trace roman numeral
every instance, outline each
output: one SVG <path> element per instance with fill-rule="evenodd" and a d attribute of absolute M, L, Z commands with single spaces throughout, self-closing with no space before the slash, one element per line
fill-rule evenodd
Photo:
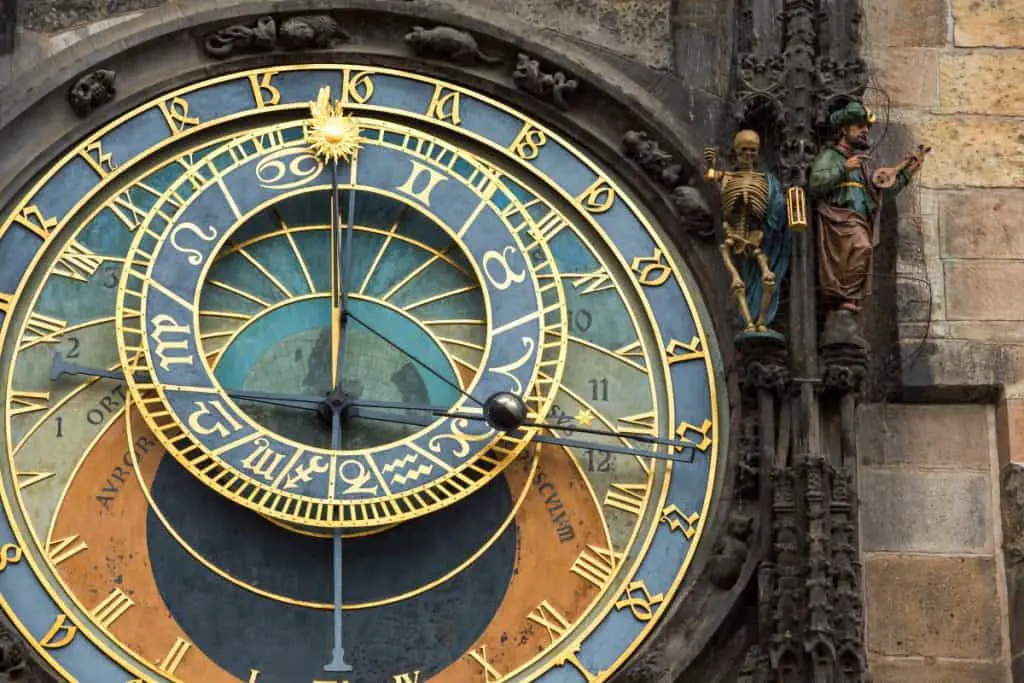
<path fill-rule="evenodd" d="M 644 484 L 617 484 L 613 483 L 607 493 L 604 501 L 605 505 L 616 508 L 637 516 L 641 515 L 648 487 Z"/>
<path fill-rule="evenodd" d="M 57 218 L 45 218 L 37 206 L 30 205 L 23 208 L 19 213 L 14 216 L 14 221 L 23 227 L 28 229 L 44 240 L 48 238 L 52 231 L 58 224 Z"/>
<path fill-rule="evenodd" d="M 470 652 L 468 656 L 483 668 L 485 683 L 495 683 L 501 679 L 501 675 L 487 659 L 486 646 L 482 645 L 479 649 Z"/>
<path fill-rule="evenodd" d="M 535 609 L 528 614 L 528 619 L 544 627 L 548 633 L 552 644 L 566 633 L 570 626 L 570 622 L 549 603 L 545 600 L 540 603 Z"/>
<path fill-rule="evenodd" d="M 52 540 L 47 544 L 47 556 L 53 566 L 56 566 L 75 555 L 89 548 L 84 541 L 80 541 L 78 534 L 63 538 Z"/>
<path fill-rule="evenodd" d="M 575 289 L 579 291 L 580 295 L 586 295 L 610 289 L 614 289 L 610 274 L 602 268 L 589 273 L 567 274 L 563 274 L 563 277 L 571 281 Z"/>
<path fill-rule="evenodd" d="M 118 588 L 114 588 L 108 596 L 98 605 L 92 610 L 91 614 L 95 622 L 103 628 L 107 629 L 131 607 L 135 604 L 129 597 Z"/>
<path fill-rule="evenodd" d="M 16 476 L 19 489 L 23 490 L 40 482 L 55 476 L 55 472 L 18 472 Z"/>
<path fill-rule="evenodd" d="M 111 210 L 130 232 L 134 232 L 144 221 L 147 214 L 146 210 L 139 208 L 132 195 L 132 187 L 115 196 L 107 206 Z"/>
<path fill-rule="evenodd" d="M 19 351 L 41 342 L 55 343 L 59 341 L 58 337 L 63 333 L 67 325 L 66 321 L 61 320 L 37 313 L 32 313 L 25 324 L 24 331 L 19 346 Z"/>
<path fill-rule="evenodd" d="M 87 283 L 89 279 L 98 270 L 105 257 L 97 255 L 84 245 L 76 241 L 71 241 L 62 252 L 53 268 L 53 274 Z"/>
<path fill-rule="evenodd" d="M 557 211 L 551 211 L 537 222 L 529 231 L 530 235 L 536 240 L 548 243 L 564 228 L 568 227 L 569 223 Z"/>
<path fill-rule="evenodd" d="M 654 435 L 655 416 L 654 410 L 618 418 L 618 422 L 629 426 L 619 428 L 621 432 L 645 435 Z"/>
<path fill-rule="evenodd" d="M 9 398 L 9 411 L 12 416 L 30 413 L 46 409 L 48 400 L 50 396 L 49 392 L 42 392 L 20 391 L 15 390 L 10 393 Z"/>
<path fill-rule="evenodd" d="M 603 588 L 610 579 L 622 555 L 611 550 L 592 545 L 588 545 L 577 558 L 571 567 L 571 571 L 599 588 Z"/>
<path fill-rule="evenodd" d="M 182 660 L 187 652 L 192 646 L 190 642 L 178 637 L 166 655 L 162 660 L 158 660 L 160 670 L 169 674 L 175 674 Z"/>

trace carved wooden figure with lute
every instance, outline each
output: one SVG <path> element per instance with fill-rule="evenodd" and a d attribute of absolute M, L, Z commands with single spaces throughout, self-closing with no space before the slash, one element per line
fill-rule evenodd
<path fill-rule="evenodd" d="M 904 168 L 908 168 L 912 172 L 916 170 L 923 162 L 925 155 L 931 151 L 931 146 L 919 145 L 916 151 L 904 159 L 901 163 L 894 167 L 885 167 L 875 170 L 872 175 L 872 183 L 876 188 L 885 189 L 892 187 L 895 182 L 898 175 Z"/>

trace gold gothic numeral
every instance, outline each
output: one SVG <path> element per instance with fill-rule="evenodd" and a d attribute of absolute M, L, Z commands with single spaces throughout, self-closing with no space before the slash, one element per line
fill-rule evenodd
<path fill-rule="evenodd" d="M 175 674 L 186 653 L 193 645 L 188 641 L 178 637 L 170 649 L 165 657 L 157 662 L 161 671 L 170 674 Z"/>
<path fill-rule="evenodd" d="M 547 143 L 548 139 L 545 133 L 541 130 L 526 122 L 523 127 L 512 142 L 509 147 L 515 155 L 525 160 L 533 160 L 539 155 L 540 149 Z"/>
<path fill-rule="evenodd" d="M 13 543 L 7 543 L 0 547 L 0 572 L 5 571 L 9 564 L 18 564 L 22 559 L 23 555 L 23 551 L 21 547 Z"/>
<path fill-rule="evenodd" d="M 9 410 L 11 416 L 26 414 L 46 409 L 50 396 L 49 392 L 45 392 L 23 391 L 15 390 L 10 393 L 9 398 L 10 406 Z"/>
<path fill-rule="evenodd" d="M 86 283 L 97 271 L 104 261 L 104 257 L 96 254 L 87 247 L 74 239 L 65 247 L 53 268 L 53 274 Z"/>
<path fill-rule="evenodd" d="M 419 683 L 420 679 L 421 671 L 415 670 L 417 671 L 398 674 L 393 675 L 393 683 Z"/>
<path fill-rule="evenodd" d="M 448 89 L 438 84 L 435 88 L 432 99 L 427 110 L 427 116 L 442 121 L 449 121 L 455 125 L 460 125 L 461 121 L 460 112 L 460 92 Z"/>
<path fill-rule="evenodd" d="M 432 192 L 439 183 L 447 179 L 445 175 L 414 160 L 413 159 L 411 172 L 405 183 L 398 187 L 399 190 L 415 198 L 427 206 L 430 207 L 430 196 Z M 427 176 L 425 183 L 419 183 L 419 180 L 425 173 Z M 420 190 L 415 189 L 418 184 L 422 185 Z"/>
<path fill-rule="evenodd" d="M 482 645 L 478 650 L 474 650 L 469 653 L 469 657 L 482 667 L 484 675 L 484 679 L 485 683 L 495 683 L 501 679 L 501 675 L 487 659 L 486 646 Z"/>
<path fill-rule="evenodd" d="M 700 518 L 700 514 L 695 512 L 688 515 L 684 513 L 674 504 L 670 504 L 662 510 L 660 521 L 668 525 L 670 531 L 681 531 L 688 540 L 693 538 L 697 530 L 696 525 Z"/>
<path fill-rule="evenodd" d="M 622 598 L 614 604 L 616 609 L 622 610 L 628 607 L 636 619 L 642 622 L 649 622 L 653 617 L 655 608 L 665 600 L 662 593 L 651 595 L 643 580 L 637 580 L 629 583 L 623 594 Z"/>
<path fill-rule="evenodd" d="M 134 232 L 142 223 L 146 217 L 146 211 L 138 207 L 131 193 L 131 187 L 122 193 L 115 196 L 107 206 L 124 225 L 129 232 Z"/>
<path fill-rule="evenodd" d="M 676 435 L 678 439 L 693 444 L 696 449 L 705 452 L 712 442 L 709 433 L 714 425 L 710 419 L 705 419 L 701 426 L 696 426 L 684 421 L 680 423 L 676 430 Z M 691 432 L 695 432 L 701 436 L 701 441 L 695 441 L 686 435 Z"/>
<path fill-rule="evenodd" d="M 659 286 L 665 283 L 671 275 L 671 268 L 665 261 L 662 251 L 656 248 L 651 257 L 635 257 L 631 263 L 631 269 L 637 276 L 638 281 L 643 285 L 653 287 Z"/>
<path fill-rule="evenodd" d="M 39 640 L 39 644 L 46 649 L 59 649 L 65 647 L 71 643 L 77 633 L 78 629 L 75 625 L 69 622 L 67 615 L 62 613 L 58 614 L 53 624 L 44 636 Z"/>
<path fill-rule="evenodd" d="M 615 191 L 608 181 L 603 178 L 599 178 L 578 196 L 577 199 L 585 210 L 592 214 L 598 214 L 606 212 L 613 206 L 616 196 Z"/>
<path fill-rule="evenodd" d="M 96 140 L 85 147 L 81 155 L 88 164 L 104 179 L 118 167 L 113 161 L 111 154 L 103 151 L 101 140 Z"/>
<path fill-rule="evenodd" d="M 272 84 L 273 77 L 279 73 L 276 71 L 268 71 L 261 74 L 251 74 L 249 77 L 257 107 L 262 108 L 268 106 L 273 106 L 279 104 L 281 97 L 279 89 Z"/>
<path fill-rule="evenodd" d="M 548 602 L 543 601 L 532 611 L 528 615 L 529 620 L 544 627 L 547 631 L 552 644 L 563 636 L 568 630 L 570 626 L 570 622 Z"/>
<path fill-rule="evenodd" d="M 171 129 L 173 135 L 177 135 L 191 127 L 197 126 L 200 122 L 199 118 L 195 117 L 189 116 L 189 110 L 190 106 L 187 100 L 181 97 L 175 97 L 169 101 L 163 101 L 159 103 L 159 107 L 165 118 L 167 123 Z"/>
<path fill-rule="evenodd" d="M 555 211 L 550 211 L 529 230 L 529 234 L 537 241 L 548 243 L 562 230 L 570 225 L 561 214 Z"/>
<path fill-rule="evenodd" d="M 18 472 L 16 476 L 19 489 L 24 489 L 55 476 L 55 472 Z"/>
<path fill-rule="evenodd" d="M 647 491 L 647 486 L 643 484 L 622 484 L 612 483 L 604 501 L 605 506 L 610 506 L 637 516 L 642 512 Z"/>
<path fill-rule="evenodd" d="M 345 68 L 344 73 L 342 92 L 342 97 L 343 103 L 348 104 L 353 103 L 360 104 L 364 104 L 372 97 L 374 90 L 374 86 L 371 74 L 364 72 L 356 72 Z"/>
<path fill-rule="evenodd" d="M 22 209 L 19 213 L 14 216 L 14 221 L 24 227 L 28 229 L 44 240 L 48 238 L 55 227 L 57 227 L 59 221 L 55 218 L 46 218 L 38 207 L 34 205 L 28 205 Z"/>
<path fill-rule="evenodd" d="M 588 545 L 579 555 L 571 567 L 571 571 L 599 588 L 603 588 L 610 579 L 622 555 L 611 550 L 592 545 Z"/>
<path fill-rule="evenodd" d="M 84 541 L 80 541 L 78 535 L 71 536 L 52 540 L 47 543 L 47 555 L 52 565 L 56 566 L 77 554 L 86 550 L 88 547 Z"/>
<path fill-rule="evenodd" d="M 94 608 L 91 613 L 93 620 L 103 628 L 107 629 L 130 608 L 136 604 L 119 588 L 114 588 L 109 595 Z"/>
<path fill-rule="evenodd" d="M 693 337 L 688 344 L 672 338 L 666 347 L 666 351 L 669 355 L 668 359 L 669 365 L 686 361 L 700 359 L 705 357 L 705 353 L 703 349 L 701 340 L 697 337 Z"/>

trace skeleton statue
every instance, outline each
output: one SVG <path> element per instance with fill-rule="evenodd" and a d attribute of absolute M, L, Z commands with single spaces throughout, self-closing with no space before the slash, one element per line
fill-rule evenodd
<path fill-rule="evenodd" d="M 708 168 L 704 178 L 720 187 L 725 237 L 720 249 L 724 263 L 731 277 L 732 287 L 738 301 L 745 332 L 765 332 L 777 313 L 779 287 L 788 267 L 791 240 L 786 227 L 786 201 L 777 178 L 767 171 L 757 169 L 761 140 L 754 130 L 741 130 L 734 137 L 735 171 L 722 171 L 715 169 L 718 153 L 717 148 L 706 148 L 703 155 Z M 739 261 L 738 269 L 734 259 Z"/>

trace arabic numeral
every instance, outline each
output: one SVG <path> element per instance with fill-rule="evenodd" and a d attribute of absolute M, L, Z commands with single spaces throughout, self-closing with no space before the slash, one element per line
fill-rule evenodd
<path fill-rule="evenodd" d="M 592 400 L 597 401 L 608 401 L 608 378 L 602 378 L 600 379 L 591 379 L 587 381 L 592 386 Z"/>
<path fill-rule="evenodd" d="M 593 323 L 593 315 L 586 309 L 573 310 L 568 308 L 567 312 L 570 331 L 573 332 L 585 333 L 590 329 Z"/>
<path fill-rule="evenodd" d="M 567 414 L 565 412 L 558 404 L 553 404 L 549 416 L 549 420 L 559 427 L 564 426 L 573 422 L 573 418 Z"/>
<path fill-rule="evenodd" d="M 613 470 L 611 459 L 611 453 L 601 450 L 587 449 L 582 452 L 587 458 L 587 470 L 590 472 L 608 472 Z"/>

